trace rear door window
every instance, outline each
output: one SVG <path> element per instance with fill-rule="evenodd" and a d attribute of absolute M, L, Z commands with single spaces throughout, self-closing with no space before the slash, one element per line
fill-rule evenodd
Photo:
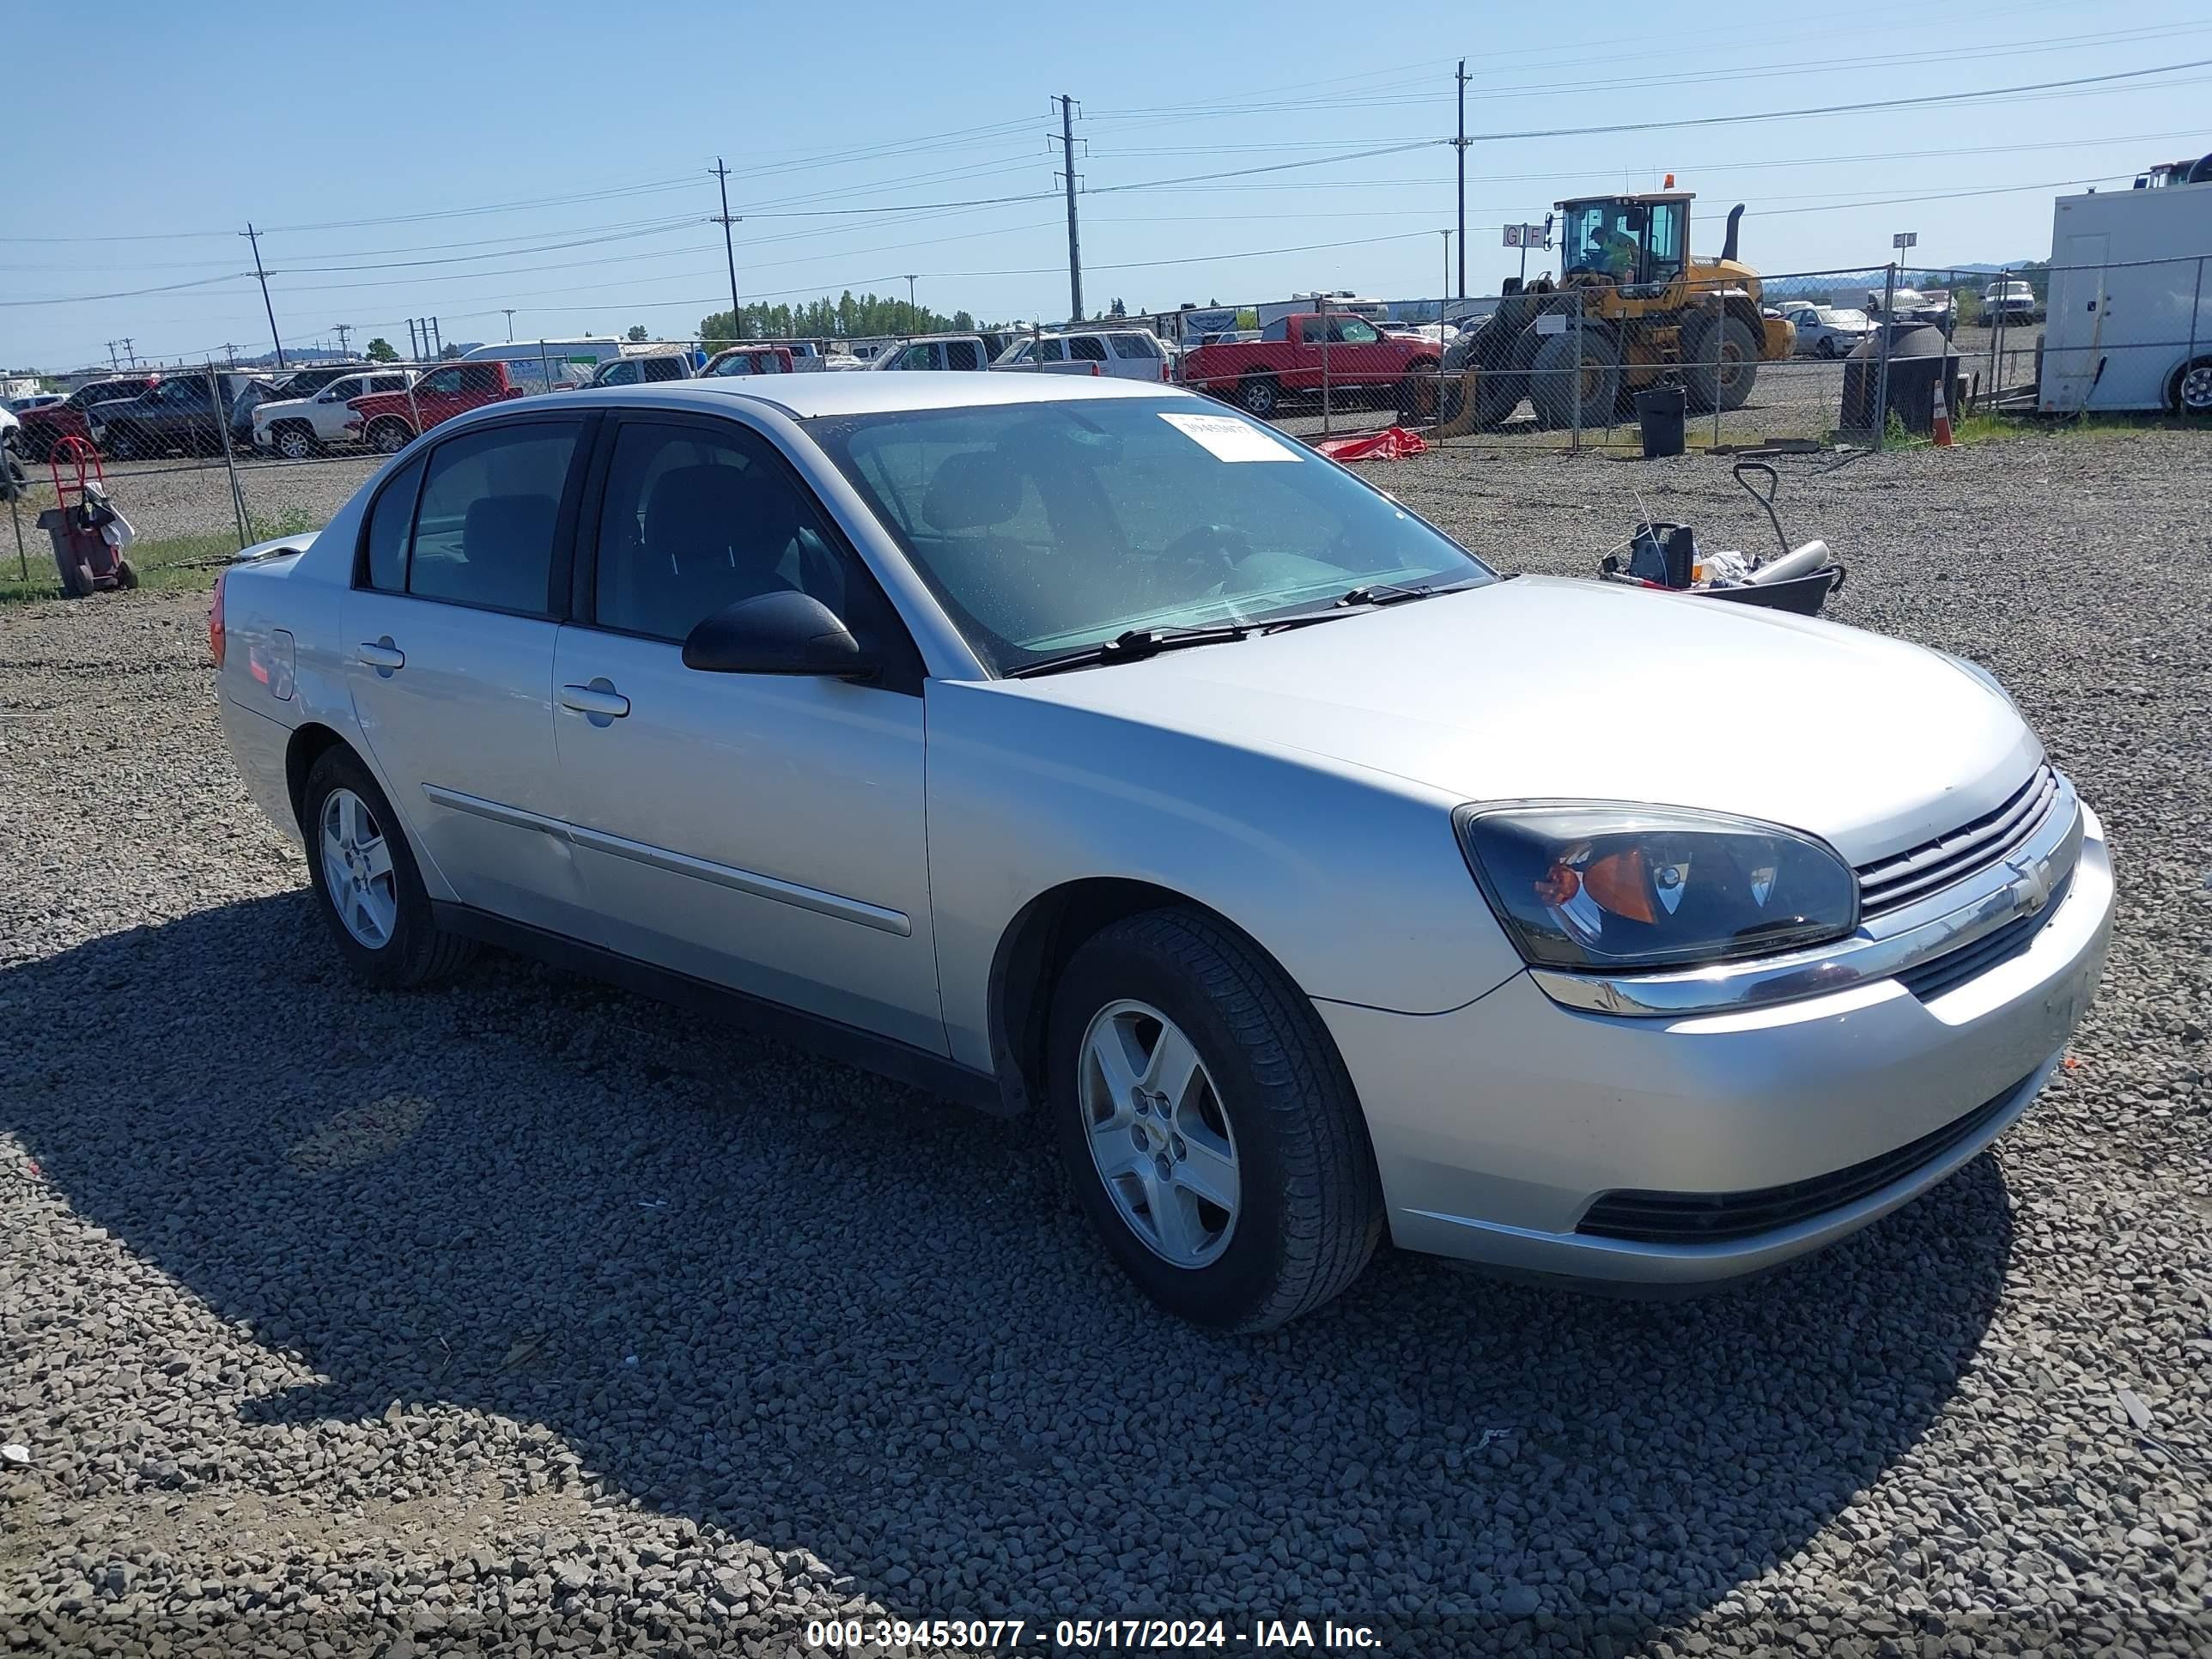
<path fill-rule="evenodd" d="M 416 597 L 533 616 L 548 614 L 552 559 L 561 503 L 580 427 L 574 420 L 554 420 L 481 428 L 440 445 L 428 458 L 408 566 L 406 591 Z"/>
<path fill-rule="evenodd" d="M 944 343 L 947 368 L 956 371 L 969 371 L 981 369 L 983 366 L 980 349 L 976 343 L 970 341 L 951 341 Z"/>

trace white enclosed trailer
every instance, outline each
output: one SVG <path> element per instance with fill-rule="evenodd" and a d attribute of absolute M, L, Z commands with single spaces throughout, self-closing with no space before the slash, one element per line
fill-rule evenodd
<path fill-rule="evenodd" d="M 2038 408 L 2051 413 L 2176 410 L 2212 413 L 2212 178 L 2197 184 L 2180 182 L 2190 172 L 2161 168 L 2154 177 L 2174 180 L 2132 189 L 2060 197 L 2056 203 L 2046 319 L 2040 350 Z"/>

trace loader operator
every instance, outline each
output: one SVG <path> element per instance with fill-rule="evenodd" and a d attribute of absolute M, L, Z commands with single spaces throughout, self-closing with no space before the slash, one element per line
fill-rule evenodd
<path fill-rule="evenodd" d="M 1618 285 L 1636 280 L 1642 251 L 1638 236 L 1630 234 L 1632 228 L 1641 231 L 1640 214 L 1626 218 L 1623 223 L 1601 231 L 1599 252 L 1601 267 Z"/>

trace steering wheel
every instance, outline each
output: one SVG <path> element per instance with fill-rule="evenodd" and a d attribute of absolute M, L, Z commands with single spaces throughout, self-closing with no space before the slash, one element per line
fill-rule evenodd
<path fill-rule="evenodd" d="M 1162 550 L 1163 562 L 1179 562 L 1216 574 L 1224 580 L 1234 574 L 1237 561 L 1252 556 L 1254 550 L 1247 534 L 1234 526 L 1218 523 L 1199 524 L 1179 536 Z"/>

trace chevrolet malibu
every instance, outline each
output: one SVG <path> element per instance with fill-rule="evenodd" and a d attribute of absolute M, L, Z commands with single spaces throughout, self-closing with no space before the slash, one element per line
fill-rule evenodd
<path fill-rule="evenodd" d="M 303 838 L 314 898 L 337 949 L 369 988 L 415 987 L 458 969 L 481 942 L 526 949 L 757 1026 L 991 1111 L 1044 1113 L 1103 1246 L 1141 1290 L 1176 1315 L 1234 1329 L 1277 1326 L 1349 1286 L 1380 1243 L 1564 1280 L 1666 1288 L 1754 1273 L 1840 1238 L 1941 1182 L 2022 1115 L 2056 1064 L 2101 975 L 2114 891 L 2103 829 L 1990 675 L 1967 662 L 1844 627 L 1687 596 L 1503 574 L 1346 470 L 1213 402 L 1115 380 L 975 374 L 686 381 L 499 404 L 441 425 L 392 458 L 320 533 L 230 567 L 210 617 L 222 720 L 240 774 L 271 818 Z M 1692 678 L 1831 711 L 1805 739 L 1670 726 L 1664 693 Z"/>

